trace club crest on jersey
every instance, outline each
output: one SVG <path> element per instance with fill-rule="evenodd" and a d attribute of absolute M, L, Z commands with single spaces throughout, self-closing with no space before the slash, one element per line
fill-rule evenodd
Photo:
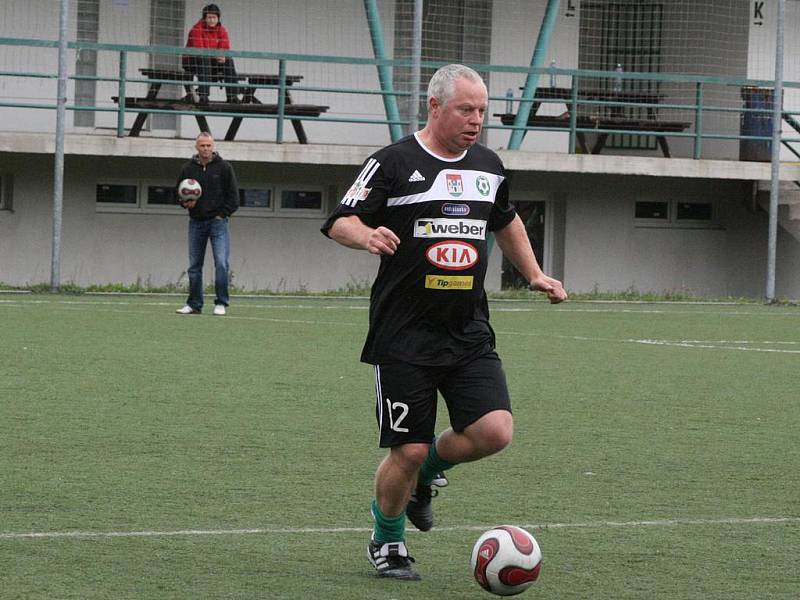
<path fill-rule="evenodd" d="M 476 178 L 476 187 L 478 191 L 482 196 L 486 196 L 489 194 L 491 187 L 488 179 L 485 175 L 481 175 Z"/>
<path fill-rule="evenodd" d="M 473 266 L 478 262 L 479 256 L 478 250 L 470 244 L 462 241 L 449 240 L 434 244 L 427 249 L 426 254 L 426 259 L 433 265 L 446 270 L 462 270 L 467 269 Z"/>
<path fill-rule="evenodd" d="M 380 163 L 373 158 L 369 158 L 366 162 L 362 170 L 341 201 L 341 204 L 352 207 L 367 198 L 372 189 L 371 187 L 366 187 L 370 180 L 380 167 Z"/>
<path fill-rule="evenodd" d="M 449 174 L 449 172 L 446 176 L 446 184 L 448 193 L 453 196 L 458 197 L 463 194 L 463 185 L 462 178 L 460 174 Z"/>
<path fill-rule="evenodd" d="M 371 188 L 366 188 L 364 182 L 356 181 L 349 189 L 345 195 L 341 203 L 352 207 L 356 203 L 365 200 L 371 191 Z"/>
<path fill-rule="evenodd" d="M 467 216 L 470 212 L 470 207 L 465 204 L 460 204 L 446 203 L 442 205 L 441 210 L 442 214 L 450 216 Z"/>

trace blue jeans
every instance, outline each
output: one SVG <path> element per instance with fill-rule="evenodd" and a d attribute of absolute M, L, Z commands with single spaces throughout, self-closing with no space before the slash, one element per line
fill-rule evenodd
<path fill-rule="evenodd" d="M 210 238 L 215 266 L 215 304 L 229 305 L 229 263 L 230 241 L 227 217 L 223 219 L 215 218 L 204 220 L 190 218 L 188 234 L 189 244 L 189 261 L 190 265 L 188 269 L 189 287 L 189 297 L 186 304 L 196 310 L 202 310 L 203 304 L 203 267 L 207 243 Z"/>

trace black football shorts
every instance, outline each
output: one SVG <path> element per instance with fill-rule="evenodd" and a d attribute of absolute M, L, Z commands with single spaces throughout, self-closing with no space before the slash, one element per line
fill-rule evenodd
<path fill-rule="evenodd" d="M 376 391 L 376 416 L 380 432 L 379 447 L 391 447 L 413 442 L 429 443 L 434 439 L 437 411 L 437 390 L 441 394 L 447 406 L 451 425 L 456 432 L 460 432 L 487 413 L 498 409 L 512 411 L 506 380 L 499 357 L 493 351 L 462 365 L 443 367 L 422 366 L 403 363 L 389 363 L 374 366 Z"/>

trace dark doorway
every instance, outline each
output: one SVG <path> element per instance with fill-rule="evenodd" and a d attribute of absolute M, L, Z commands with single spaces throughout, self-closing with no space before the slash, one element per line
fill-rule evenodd
<path fill-rule="evenodd" d="M 545 211 L 546 202 L 542 201 L 517 201 L 513 203 L 524 225 L 539 265 L 544 269 L 544 261 Z M 501 289 L 511 289 L 528 288 L 528 283 L 525 279 L 504 255 L 502 262 Z"/>

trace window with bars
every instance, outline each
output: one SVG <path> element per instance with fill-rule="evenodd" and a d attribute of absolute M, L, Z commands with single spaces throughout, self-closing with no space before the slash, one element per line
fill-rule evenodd
<path fill-rule="evenodd" d="M 662 200 L 660 201 L 635 201 L 634 206 L 635 226 L 640 227 L 685 228 L 717 228 L 721 226 L 719 211 L 716 201 L 670 200 Z"/>
<path fill-rule="evenodd" d="M 79 0 L 77 4 L 77 41 L 97 42 L 99 30 L 99 0 Z M 75 70 L 76 76 L 97 76 L 97 50 L 80 48 L 77 52 Z M 75 106 L 95 106 L 97 81 L 93 80 L 85 80 L 77 79 L 75 83 Z M 73 122 L 75 126 L 88 127 L 95 127 L 95 112 L 88 110 L 83 111 L 74 111 Z"/>
<path fill-rule="evenodd" d="M 422 28 L 421 61 L 470 64 L 490 64 L 492 14 L 493 0 L 427 0 L 423 5 Z M 412 55 L 414 0 L 395 0 L 395 36 L 394 45 L 396 58 L 410 60 Z M 423 66 L 420 78 L 420 104 L 418 108 L 419 121 L 423 124 L 427 116 L 426 99 L 428 82 L 436 69 Z M 411 67 L 394 67 L 394 84 L 397 91 L 411 92 Z M 398 102 L 401 118 L 408 119 L 412 112 L 411 99 L 407 96 L 398 96 Z M 489 88 L 489 73 L 480 73 Z"/>
<path fill-rule="evenodd" d="M 186 32 L 184 24 L 185 16 L 185 0 L 151 0 L 150 21 L 150 45 L 180 47 L 184 45 Z M 150 68 L 181 70 L 180 56 L 176 54 L 165 55 L 151 54 L 149 58 Z M 150 126 L 154 129 L 177 129 L 177 115 L 153 114 L 150 118 Z M 174 85 L 164 85 L 159 97 L 170 98 L 179 98 L 183 93 L 182 87 Z"/>
<path fill-rule="evenodd" d="M 662 70 L 662 37 L 664 8 L 662 3 L 636 0 L 621 1 L 588 1 L 581 4 L 579 47 L 579 69 L 613 71 L 619 67 L 624 71 L 656 73 Z M 638 94 L 657 97 L 660 92 L 660 82 L 654 81 L 606 78 L 580 81 L 581 87 L 606 92 L 622 91 L 628 94 Z M 656 137 L 634 134 L 615 134 L 608 137 L 606 148 L 657 149 Z M 654 108 L 627 106 L 603 106 L 599 107 L 584 107 L 584 111 L 599 111 L 602 115 L 641 120 L 654 117 Z"/>

